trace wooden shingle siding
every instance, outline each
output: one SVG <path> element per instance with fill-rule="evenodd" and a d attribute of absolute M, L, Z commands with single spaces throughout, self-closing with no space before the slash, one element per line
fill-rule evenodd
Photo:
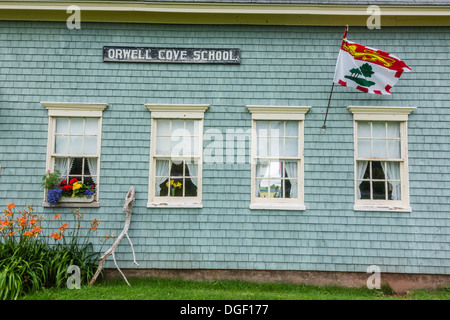
<path fill-rule="evenodd" d="M 100 218 L 100 235 L 121 231 L 124 217 L 122 210 L 123 202 L 130 185 L 135 185 L 136 197 L 129 234 L 133 241 L 137 261 L 142 268 L 300 270 L 365 272 L 369 265 L 379 265 L 382 272 L 450 274 L 450 103 L 448 93 L 450 89 L 450 27 L 383 27 L 377 31 L 362 27 L 351 27 L 348 36 L 350 40 L 387 51 L 400 57 L 412 68 L 412 72 L 404 74 L 389 96 L 368 95 L 349 88 L 335 86 L 325 133 L 321 130 L 344 27 L 245 26 L 221 25 L 200 26 L 184 25 L 82 23 L 80 30 L 68 30 L 63 22 L 28 22 L 0 21 L 0 49 L 0 202 L 3 207 L 14 200 L 16 207 L 33 204 L 36 212 L 50 218 L 57 213 L 70 216 L 70 208 L 42 208 L 43 191 L 40 185 L 45 169 L 48 115 L 41 101 L 108 103 L 102 119 L 100 208 L 82 208 L 88 218 Z M 226 132 L 248 131 L 251 127 L 251 116 L 245 105 L 312 106 L 304 120 L 304 198 L 306 211 L 250 210 L 250 139 L 245 140 L 245 163 L 204 163 L 203 168 L 203 208 L 147 208 L 150 147 L 151 115 L 144 104 L 209 104 L 210 108 L 205 112 L 204 132 L 215 130 L 223 136 L 223 154 L 226 161 Z M 346 108 L 350 105 L 401 106 L 418 108 L 408 118 L 409 183 L 412 213 L 353 211 L 354 200 L 353 116 Z M 107 45 L 126 46 L 241 48 L 241 65 L 195 65 L 102 63 L 102 48 Z M 116 250 L 116 257 L 121 267 L 132 266 L 132 255 L 124 245 Z M 211 142 L 204 139 L 204 148 Z"/>

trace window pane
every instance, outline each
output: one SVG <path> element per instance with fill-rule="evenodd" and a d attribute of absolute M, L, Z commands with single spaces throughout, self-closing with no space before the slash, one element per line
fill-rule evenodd
<path fill-rule="evenodd" d="M 400 163 L 396 162 L 387 162 L 387 179 L 390 180 L 400 180 Z"/>
<path fill-rule="evenodd" d="M 382 168 L 382 163 L 378 161 L 373 161 L 372 163 L 371 161 L 372 167 L 372 179 L 384 180 L 385 178 L 384 165 Z"/>
<path fill-rule="evenodd" d="M 185 177 L 198 177 L 198 164 L 192 163 L 186 163 L 185 166 L 185 174 L 184 172 Z"/>
<path fill-rule="evenodd" d="M 270 198 L 282 198 L 281 183 L 281 179 L 277 179 L 275 180 L 271 179 L 270 182 L 271 183 L 270 188 Z"/>
<path fill-rule="evenodd" d="M 298 157 L 298 139 L 286 138 L 285 140 L 286 148 L 285 152 L 285 156 L 290 157 Z"/>
<path fill-rule="evenodd" d="M 70 123 L 70 134 L 83 134 L 83 118 L 71 118 Z"/>
<path fill-rule="evenodd" d="M 396 122 L 388 122 L 388 137 L 391 138 L 400 138 L 400 123 Z"/>
<path fill-rule="evenodd" d="M 364 161 L 359 161 L 358 164 L 359 162 L 358 170 L 365 170 L 363 174 L 362 179 L 371 179 L 371 168 L 370 170 L 371 166 L 366 164 L 370 164 L 372 162 Z M 361 172 L 358 172 L 358 176 L 360 173 Z M 364 167 L 364 164 L 367 166 Z M 361 178 L 359 175 L 358 178 Z"/>
<path fill-rule="evenodd" d="M 284 161 L 284 163 L 285 177 L 292 178 L 297 178 L 298 176 L 298 161 Z"/>
<path fill-rule="evenodd" d="M 268 172 L 270 177 L 273 178 L 280 178 L 282 175 L 283 170 L 282 165 L 282 161 L 272 161 L 271 160 L 270 165 Z"/>
<path fill-rule="evenodd" d="M 362 181 L 360 182 L 359 183 L 359 187 L 360 191 L 359 196 L 360 196 L 359 199 L 370 199 L 370 192 L 371 194 L 370 186 L 370 182 L 368 181 Z"/>
<path fill-rule="evenodd" d="M 401 200 L 401 182 L 399 181 L 388 181 L 388 199 L 391 200 Z"/>
<path fill-rule="evenodd" d="M 373 140 L 373 158 L 380 158 L 384 159 L 387 158 L 386 145 L 386 140 Z"/>
<path fill-rule="evenodd" d="M 88 135 L 96 135 L 98 132 L 98 119 L 96 118 L 86 118 L 85 123 L 85 134 Z"/>
<path fill-rule="evenodd" d="M 270 138 L 270 152 L 269 156 L 274 157 L 279 157 L 283 155 L 283 139 L 276 137 L 274 138 Z"/>
<path fill-rule="evenodd" d="M 171 133 L 172 135 L 181 136 L 185 134 L 184 131 L 184 120 L 180 120 L 176 119 L 178 120 L 172 120 L 172 129 Z"/>
<path fill-rule="evenodd" d="M 359 139 L 358 142 L 358 157 L 361 158 L 370 158 L 371 156 L 371 145 L 370 140 L 365 140 Z"/>
<path fill-rule="evenodd" d="M 357 123 L 358 138 L 359 137 L 364 137 L 369 138 L 371 137 L 370 128 L 370 124 L 369 122 L 365 122 L 361 121 Z"/>
<path fill-rule="evenodd" d="M 400 145 L 400 140 L 388 140 L 388 158 L 393 159 L 399 159 L 401 158 Z"/>
<path fill-rule="evenodd" d="M 171 143 L 171 147 L 170 154 L 172 156 L 180 156 L 184 155 L 184 138 L 181 136 L 172 136 L 170 139 Z"/>
<path fill-rule="evenodd" d="M 73 158 L 75 159 L 71 159 L 71 165 L 69 175 L 74 176 L 72 175 L 76 175 L 80 178 L 77 180 L 81 181 L 81 178 L 83 170 L 83 158 Z"/>
<path fill-rule="evenodd" d="M 269 179 L 256 179 L 256 196 L 262 198 L 268 198 L 268 193 Z"/>
<path fill-rule="evenodd" d="M 156 160 L 156 163 L 155 176 L 160 177 L 169 177 L 169 160 Z"/>
<path fill-rule="evenodd" d="M 385 200 L 386 198 L 386 194 L 385 183 L 383 180 L 382 182 L 374 181 L 373 184 L 373 199 L 381 199 Z"/>
<path fill-rule="evenodd" d="M 168 178 L 161 182 L 160 184 L 160 179 L 155 179 L 157 180 L 155 184 L 155 195 L 158 196 L 168 196 L 169 189 L 167 185 Z"/>
<path fill-rule="evenodd" d="M 256 135 L 259 137 L 267 137 L 269 132 L 269 127 L 270 121 L 256 121 Z"/>
<path fill-rule="evenodd" d="M 198 120 L 186 120 L 186 135 L 191 136 L 198 135 Z"/>
<path fill-rule="evenodd" d="M 194 178 L 190 178 L 192 179 L 185 179 L 185 196 L 189 197 L 193 197 L 197 196 L 198 184 L 198 179 Z"/>
<path fill-rule="evenodd" d="M 57 154 L 67 154 L 68 150 L 68 136 L 59 136 L 59 135 L 55 137 L 55 148 L 54 152 Z"/>
<path fill-rule="evenodd" d="M 92 155 L 97 154 L 97 136 L 85 136 L 84 143 L 84 154 L 88 155 Z"/>
<path fill-rule="evenodd" d="M 177 161 L 173 160 L 170 172 L 170 176 L 173 178 L 174 177 L 182 177 L 183 175 L 183 170 L 184 162 L 182 161 Z"/>
<path fill-rule="evenodd" d="M 258 161 L 256 165 L 256 172 L 255 176 L 258 178 L 267 177 L 269 176 L 269 162 L 265 161 Z"/>
<path fill-rule="evenodd" d="M 58 117 L 57 119 L 56 117 L 56 133 L 68 134 L 69 119 L 67 118 L 62 118 Z"/>
<path fill-rule="evenodd" d="M 164 119 L 159 119 L 161 120 L 157 120 L 157 135 L 170 135 L 170 120 Z"/>
<path fill-rule="evenodd" d="M 200 141 L 200 137 L 196 136 L 191 138 L 192 155 L 196 156 L 200 155 L 201 150 Z"/>
<path fill-rule="evenodd" d="M 264 157 L 269 155 L 269 138 L 265 137 L 258 137 L 257 140 L 257 156 L 262 156 Z"/>
<path fill-rule="evenodd" d="M 386 136 L 386 126 L 384 122 L 372 122 L 373 137 L 376 138 L 385 138 Z"/>
<path fill-rule="evenodd" d="M 156 154 L 159 155 L 170 155 L 170 137 L 157 137 L 156 142 Z"/>
<path fill-rule="evenodd" d="M 82 154 L 82 145 L 83 137 L 81 136 L 70 136 L 69 139 L 69 154 Z"/>
<path fill-rule="evenodd" d="M 286 128 L 286 136 L 294 137 L 298 137 L 298 132 L 299 122 L 297 121 L 287 121 L 285 122 Z"/>
<path fill-rule="evenodd" d="M 284 121 L 271 121 L 270 126 L 271 127 L 270 132 L 271 137 L 280 137 L 284 136 Z"/>

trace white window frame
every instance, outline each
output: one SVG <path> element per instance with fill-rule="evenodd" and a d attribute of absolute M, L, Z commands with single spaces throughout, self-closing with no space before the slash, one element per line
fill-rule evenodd
<path fill-rule="evenodd" d="M 203 126 L 204 114 L 210 105 L 208 104 L 145 104 L 145 106 L 151 113 L 151 127 L 150 150 L 149 175 L 148 196 L 147 207 L 170 208 L 202 208 L 202 174 L 203 152 Z M 155 177 L 154 173 L 156 170 L 156 121 L 160 119 L 184 119 L 199 120 L 199 130 L 198 157 L 196 157 L 198 164 L 198 176 L 197 197 L 160 197 L 155 195 Z"/>
<path fill-rule="evenodd" d="M 101 145 L 102 121 L 103 111 L 108 107 L 108 103 L 79 103 L 57 102 L 40 102 L 48 111 L 49 120 L 48 125 L 47 151 L 46 160 L 46 170 L 54 171 L 54 160 L 53 153 L 55 141 L 54 142 L 56 121 L 57 117 L 70 118 L 78 117 L 83 118 L 93 117 L 91 118 L 98 118 L 98 122 L 97 153 L 98 157 L 97 178 L 99 182 L 101 178 L 101 167 L 100 169 Z M 100 204 L 99 200 L 101 184 L 97 183 L 95 198 L 93 202 L 86 203 L 82 202 L 60 203 L 52 207 L 99 207 Z M 45 201 L 45 194 L 44 196 L 43 207 L 48 207 L 51 205 Z"/>
<path fill-rule="evenodd" d="M 281 106 L 259 105 L 247 105 L 246 107 L 252 116 L 251 152 L 251 198 L 250 209 L 277 210 L 307 210 L 304 201 L 304 125 L 305 115 L 311 107 L 309 106 Z M 257 156 L 256 123 L 259 120 L 280 120 L 282 121 L 295 120 L 299 122 L 298 141 L 298 158 L 295 159 L 299 161 L 298 170 L 298 198 L 294 199 L 286 198 L 259 198 L 255 196 L 256 187 L 255 182 Z"/>
<path fill-rule="evenodd" d="M 354 211 L 383 211 L 406 212 L 411 212 L 409 189 L 408 151 L 407 128 L 408 115 L 415 110 L 415 107 L 391 107 L 369 106 L 348 106 L 347 109 L 353 114 L 354 136 L 354 196 L 355 198 Z M 358 128 L 357 121 L 380 122 L 387 122 L 391 121 L 400 123 L 400 138 L 401 144 L 400 148 L 401 152 L 400 167 L 401 191 L 401 200 L 380 200 L 358 199 L 357 190 L 358 186 L 357 181 L 357 148 Z M 390 159 L 373 159 L 373 161 L 385 161 Z"/>

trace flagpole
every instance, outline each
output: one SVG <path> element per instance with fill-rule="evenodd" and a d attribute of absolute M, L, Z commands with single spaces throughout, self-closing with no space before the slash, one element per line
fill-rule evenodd
<path fill-rule="evenodd" d="M 332 85 L 328 102 L 328 107 L 327 105 L 326 113 L 324 121 L 322 128 L 322 129 L 325 133 L 326 127 L 326 122 L 329 109 L 332 95 L 334 87 L 335 81 L 334 83 L 334 79 Z M 343 37 L 343 42 L 346 37 L 347 33 L 349 29 L 349 27 L 347 24 L 346 27 Z"/>
<path fill-rule="evenodd" d="M 326 113 L 324 121 L 322 128 L 322 130 L 326 131 L 326 122 L 329 109 L 332 95 L 334 87 L 334 83 L 335 85 L 334 81 L 331 88 L 329 99 L 328 102 L 327 110 L 326 108 Z"/>

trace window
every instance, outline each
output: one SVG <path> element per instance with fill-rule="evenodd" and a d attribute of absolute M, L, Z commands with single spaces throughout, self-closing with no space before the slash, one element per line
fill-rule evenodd
<path fill-rule="evenodd" d="M 204 113 L 210 105 L 149 105 L 145 105 L 152 114 L 151 145 L 149 191 L 149 198 L 148 207 L 202 207 L 202 167 L 203 121 Z"/>
<path fill-rule="evenodd" d="M 349 107 L 350 112 L 354 113 L 355 161 L 355 210 L 384 210 L 411 211 L 409 203 L 407 142 L 407 117 L 415 108 L 381 107 Z"/>
<path fill-rule="evenodd" d="M 42 104 L 48 109 L 49 115 L 49 128 L 47 154 L 47 169 L 51 172 L 59 171 L 62 179 L 61 186 L 62 189 L 72 184 L 72 189 L 75 178 L 78 183 L 85 185 L 85 196 L 78 197 L 62 197 L 58 205 L 79 207 L 82 202 L 87 206 L 98 206 L 100 183 L 100 148 L 101 136 L 102 112 L 107 106 L 107 104 L 91 104 L 53 103 L 43 102 Z M 49 205 L 45 201 L 43 205 Z"/>
<path fill-rule="evenodd" d="M 251 177 L 252 181 L 251 188 L 251 209 L 305 210 L 303 193 L 303 174 L 304 170 L 303 151 L 303 125 L 305 114 L 311 107 L 287 106 L 246 106 L 252 114 L 252 149 L 251 153 L 252 163 Z"/>

